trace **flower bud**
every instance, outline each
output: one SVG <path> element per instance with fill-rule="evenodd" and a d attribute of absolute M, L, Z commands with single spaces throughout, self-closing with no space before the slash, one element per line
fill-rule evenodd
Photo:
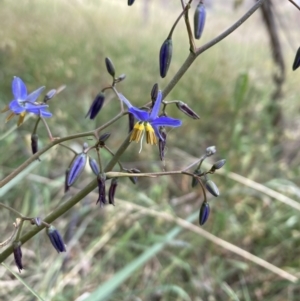
<path fill-rule="evenodd" d="M 58 230 L 53 226 L 51 225 L 50 227 L 46 229 L 46 232 L 53 246 L 59 254 L 59 252 L 66 252 L 66 250 L 64 242 L 62 237 Z"/>
<path fill-rule="evenodd" d="M 158 89 L 158 85 L 156 82 L 153 86 L 152 90 L 151 91 L 151 96 L 153 107 L 156 99 L 157 99 Z"/>
<path fill-rule="evenodd" d="M 134 184 L 136 184 L 138 180 L 138 178 L 133 176 L 134 177 L 129 177 L 129 180 Z M 131 169 L 130 168 L 129 173 L 140 173 L 140 170 L 135 168 Z"/>
<path fill-rule="evenodd" d="M 136 0 L 128 0 L 128 6 L 131 6 L 134 2 Z"/>
<path fill-rule="evenodd" d="M 163 79 L 166 76 L 171 62 L 172 56 L 172 40 L 171 38 L 167 38 L 162 45 L 160 51 L 160 61 L 159 59 L 160 67 L 160 75 Z"/>
<path fill-rule="evenodd" d="M 117 178 L 113 178 L 111 182 L 111 183 L 108 194 L 109 200 L 109 204 L 115 205 L 114 199 L 117 186 L 118 186 L 118 180 Z"/>
<path fill-rule="evenodd" d="M 22 259 L 21 242 L 16 242 L 16 240 L 13 244 L 13 250 L 15 263 L 20 273 L 23 268 Z"/>
<path fill-rule="evenodd" d="M 134 128 L 135 120 L 134 115 L 132 113 L 128 113 L 129 128 L 129 133 L 132 132 L 133 128 Z"/>
<path fill-rule="evenodd" d="M 69 190 L 68 181 L 68 177 L 70 169 L 71 168 L 68 168 L 65 173 L 65 181 L 64 185 L 65 183 L 64 187 L 64 191 L 65 193 Z"/>
<path fill-rule="evenodd" d="M 88 112 L 85 117 L 89 117 L 92 120 L 95 118 L 101 109 L 104 103 L 105 99 L 105 94 L 102 92 L 100 92 L 96 97 L 93 102 Z"/>
<path fill-rule="evenodd" d="M 40 217 L 37 217 L 33 218 L 31 222 L 32 224 L 38 226 L 36 227 L 40 227 L 42 223 L 42 221 Z"/>
<path fill-rule="evenodd" d="M 97 178 L 98 186 L 98 198 L 96 204 L 100 203 L 100 207 L 103 207 L 107 202 L 106 203 L 105 192 L 105 182 L 106 178 L 105 174 L 99 174 Z"/>
<path fill-rule="evenodd" d="M 195 39 L 200 39 L 203 32 L 204 27 L 205 23 L 206 16 L 206 12 L 204 4 L 200 1 L 200 2 L 197 6 L 194 16 L 194 33 Z"/>
<path fill-rule="evenodd" d="M 109 74 L 114 78 L 115 74 L 115 69 L 113 64 L 110 58 L 106 57 L 105 60 L 106 68 Z"/>
<path fill-rule="evenodd" d="M 38 135 L 36 134 L 32 134 L 31 139 L 31 144 L 32 154 L 34 154 L 38 152 Z"/>
<path fill-rule="evenodd" d="M 210 208 L 208 202 L 204 201 L 200 209 L 199 216 L 199 223 L 201 226 L 204 225 L 208 218 L 210 213 Z"/>
<path fill-rule="evenodd" d="M 206 188 L 213 196 L 218 197 L 219 195 L 219 191 L 216 185 L 213 181 L 209 180 L 208 179 L 205 183 L 205 186 Z"/>
<path fill-rule="evenodd" d="M 43 102 L 46 103 L 48 103 L 46 102 L 55 96 L 57 91 L 55 90 L 57 89 L 53 89 L 49 91 L 45 96 Z"/>
<path fill-rule="evenodd" d="M 117 83 L 122 81 L 125 80 L 126 76 L 126 74 L 122 74 L 117 78 L 115 80 L 116 84 Z"/>
<path fill-rule="evenodd" d="M 100 171 L 98 164 L 96 160 L 90 157 L 89 158 L 89 164 L 93 172 L 97 177 Z"/>
<path fill-rule="evenodd" d="M 196 185 L 200 184 L 199 183 L 199 180 L 195 177 L 192 178 L 192 182 L 191 185 L 193 189 Z M 202 170 L 200 169 L 196 169 L 193 173 L 198 176 L 202 174 Z"/>
<path fill-rule="evenodd" d="M 179 110 L 186 114 L 188 116 L 192 118 L 193 119 L 198 119 L 200 118 L 198 114 L 193 111 L 188 105 L 181 101 L 177 102 L 176 104 Z"/>
<path fill-rule="evenodd" d="M 216 152 L 216 147 L 215 146 L 211 146 L 207 148 L 206 151 L 206 156 L 208 157 L 214 155 Z"/>
<path fill-rule="evenodd" d="M 165 150 L 167 135 L 165 128 L 166 127 L 160 127 L 159 131 L 160 135 L 159 140 L 159 152 L 161 161 L 165 160 L 164 159 L 165 154 Z"/>
<path fill-rule="evenodd" d="M 67 177 L 67 186 L 72 186 L 82 172 L 86 164 L 87 159 L 87 155 L 84 153 L 80 153 L 82 154 L 78 154 L 74 159 L 70 167 Z"/>
<path fill-rule="evenodd" d="M 294 72 L 300 65 L 300 47 L 299 47 L 294 60 L 293 67 Z"/>
<path fill-rule="evenodd" d="M 109 138 L 111 134 L 109 133 L 106 133 L 102 134 L 99 138 L 99 144 L 102 148 L 105 144 L 105 141 L 109 139 L 107 138 Z"/>
<path fill-rule="evenodd" d="M 211 169 L 211 171 L 213 171 L 217 170 L 221 168 L 225 165 L 226 161 L 225 159 L 222 159 L 214 163 Z"/>

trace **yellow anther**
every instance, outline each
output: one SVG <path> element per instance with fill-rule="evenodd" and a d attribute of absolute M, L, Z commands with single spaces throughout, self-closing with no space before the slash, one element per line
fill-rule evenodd
<path fill-rule="evenodd" d="M 15 116 L 15 114 L 13 112 L 9 114 L 5 121 L 5 124 L 7 122 Z"/>
<path fill-rule="evenodd" d="M 19 126 L 23 123 L 26 113 L 27 112 L 22 112 L 20 115 L 17 126 Z"/>
<path fill-rule="evenodd" d="M 153 128 L 150 123 L 146 123 L 145 125 L 146 137 L 146 142 L 151 145 L 157 144 L 157 140 L 154 129 Z"/>
<path fill-rule="evenodd" d="M 130 142 L 132 141 L 136 141 L 138 143 L 140 140 L 145 129 L 145 127 L 143 123 L 137 122 L 139 123 L 136 123 L 133 130 L 130 138 Z"/>

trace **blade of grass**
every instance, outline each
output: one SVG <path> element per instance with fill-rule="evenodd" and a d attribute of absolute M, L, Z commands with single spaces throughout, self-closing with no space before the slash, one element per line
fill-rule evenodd
<path fill-rule="evenodd" d="M 2 267 L 3 266 L 9 271 L 24 285 L 37 299 L 41 301 L 46 301 L 38 295 L 36 291 L 31 288 L 24 280 L 25 279 L 23 279 L 8 266 L 4 263 L 2 263 Z"/>
<path fill-rule="evenodd" d="M 155 244 L 149 248 L 136 259 L 130 263 L 124 268 L 117 273 L 116 273 L 114 277 L 103 284 L 97 288 L 94 292 L 90 294 L 88 298 L 84 299 L 86 301 L 95 301 L 99 300 L 103 301 L 108 299 L 113 292 L 137 269 L 141 267 L 148 261 L 164 248 L 166 244 L 178 235 L 184 228 L 176 226 L 164 237 L 163 241 Z M 198 215 L 198 212 L 195 212 L 185 220 L 190 223 L 197 219 Z"/>

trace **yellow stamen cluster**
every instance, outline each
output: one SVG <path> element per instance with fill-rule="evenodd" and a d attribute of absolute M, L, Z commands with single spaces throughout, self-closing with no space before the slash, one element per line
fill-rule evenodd
<path fill-rule="evenodd" d="M 130 138 L 130 142 L 133 141 L 139 142 L 143 135 L 144 131 L 146 131 L 146 142 L 151 145 L 156 144 L 157 144 L 157 139 L 153 128 L 150 123 L 146 122 L 139 122 L 135 124 L 135 125 Z"/>

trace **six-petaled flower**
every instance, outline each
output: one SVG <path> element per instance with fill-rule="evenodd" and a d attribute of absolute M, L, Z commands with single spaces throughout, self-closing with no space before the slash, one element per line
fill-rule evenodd
<path fill-rule="evenodd" d="M 14 98 L 6 108 L 1 112 L 11 111 L 11 112 L 6 119 L 6 122 L 16 115 L 19 115 L 18 126 L 22 124 L 25 117 L 26 113 L 32 113 L 41 117 L 47 118 L 53 115 L 47 111 L 48 105 L 43 103 L 36 102 L 37 98 L 38 98 L 45 87 L 41 87 L 34 91 L 28 95 L 26 86 L 22 80 L 18 77 L 14 77 L 12 84 L 12 91 Z"/>
<path fill-rule="evenodd" d="M 138 121 L 135 125 L 130 138 L 130 142 L 133 141 L 139 142 L 143 136 L 146 131 L 146 142 L 152 145 L 157 143 L 157 137 L 163 140 L 163 138 L 159 132 L 159 127 L 164 126 L 174 127 L 178 127 L 182 124 L 181 120 L 180 120 L 165 116 L 158 116 L 159 111 L 162 100 L 162 95 L 161 91 L 158 91 L 157 97 L 154 105 L 150 114 L 146 111 L 145 111 L 133 106 L 122 94 L 119 94 L 119 98 L 126 104 L 128 108 L 128 112 L 132 113 Z"/>

